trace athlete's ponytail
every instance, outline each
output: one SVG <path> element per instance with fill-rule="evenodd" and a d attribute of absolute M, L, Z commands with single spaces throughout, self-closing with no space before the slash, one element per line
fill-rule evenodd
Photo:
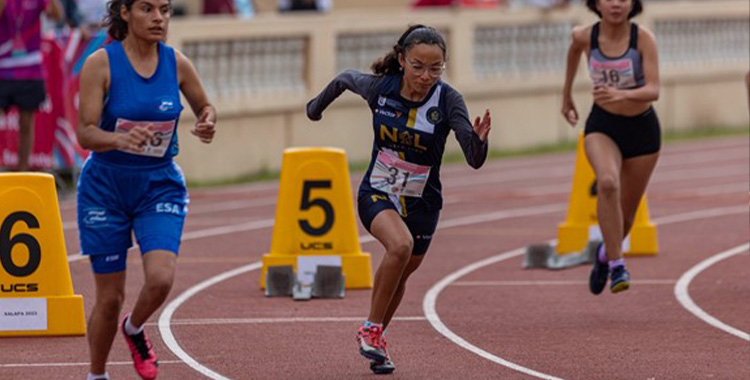
<path fill-rule="evenodd" d="M 371 66 L 373 73 L 377 75 L 384 75 L 397 74 L 402 70 L 399 61 L 399 55 L 405 53 L 417 44 L 438 45 L 441 49 L 445 58 L 447 51 L 445 42 L 442 36 L 434 28 L 419 24 L 409 27 L 401 36 L 390 52 L 383 57 L 376 60 Z"/>
<path fill-rule="evenodd" d="M 114 40 L 122 41 L 127 36 L 128 30 L 128 24 L 121 16 L 121 9 L 124 5 L 128 11 L 131 11 L 135 0 L 110 0 L 107 5 L 108 11 L 108 15 L 105 17 L 104 24 L 108 29 L 108 33 Z"/>

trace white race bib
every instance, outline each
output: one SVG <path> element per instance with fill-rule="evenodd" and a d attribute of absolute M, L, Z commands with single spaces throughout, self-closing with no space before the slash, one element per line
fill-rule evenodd
<path fill-rule="evenodd" d="M 429 175 L 430 170 L 430 166 L 424 166 L 411 163 L 402 160 L 380 150 L 370 176 L 370 183 L 373 188 L 397 196 L 402 196 L 421 197 Z"/>
<path fill-rule="evenodd" d="M 143 152 L 134 151 L 126 149 L 121 150 L 132 154 L 159 158 L 164 157 L 172 139 L 176 122 L 175 120 L 165 121 L 132 121 L 118 118 L 116 124 L 115 133 L 127 133 L 133 128 L 137 126 L 145 127 L 153 133 L 153 137 L 145 146 Z"/>
<path fill-rule="evenodd" d="M 619 89 L 626 89 L 636 87 L 636 80 L 633 68 L 633 63 L 631 59 L 622 59 L 610 61 L 598 61 L 595 59 L 591 59 L 590 64 L 590 74 L 595 86 L 606 86 L 615 87 Z"/>

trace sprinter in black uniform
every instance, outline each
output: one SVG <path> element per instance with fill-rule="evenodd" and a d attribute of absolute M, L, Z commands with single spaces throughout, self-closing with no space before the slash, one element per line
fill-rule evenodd
<path fill-rule="evenodd" d="M 438 222 L 442 201 L 440 177 L 440 167 L 446 141 L 451 130 L 455 133 L 469 165 L 476 169 L 484 163 L 488 148 L 487 139 L 491 123 L 489 109 L 481 119 L 477 116 L 472 126 L 462 95 L 439 78 L 445 70 L 446 46 L 441 35 L 433 28 L 421 25 L 416 25 L 407 29 L 390 52 L 372 65 L 373 75 L 347 70 L 340 74 L 316 97 L 307 104 L 307 115 L 312 120 L 320 120 L 325 109 L 347 89 L 365 98 L 373 114 L 374 140 L 370 164 L 360 186 L 358 197 L 358 211 L 363 225 L 386 248 L 386 253 L 376 273 L 369 318 L 357 333 L 360 354 L 371 360 L 371 369 L 377 373 L 391 373 L 395 368 L 387 353 L 383 333 L 403 297 L 407 278 L 418 268 L 431 241 Z"/>
<path fill-rule="evenodd" d="M 594 85 L 593 92 L 594 104 L 586 123 L 584 145 L 586 155 L 594 170 L 597 181 L 597 215 L 604 242 L 599 245 L 589 280 L 590 290 L 593 294 L 600 294 L 606 286 L 609 274 L 611 281 L 610 288 L 613 294 L 629 289 L 630 278 L 622 256 L 621 243 L 631 230 L 637 209 L 658 159 L 661 142 L 659 120 L 651 104 L 659 98 L 659 72 L 656 42 L 652 33 L 629 20 L 642 12 L 642 0 L 611 1 L 601 0 L 587 0 L 586 6 L 602 20 L 592 25 L 575 28 L 572 34 L 572 42 L 568 52 L 562 114 L 574 127 L 579 118 L 572 97 L 572 84 L 582 53 L 587 52 L 589 72 Z"/>

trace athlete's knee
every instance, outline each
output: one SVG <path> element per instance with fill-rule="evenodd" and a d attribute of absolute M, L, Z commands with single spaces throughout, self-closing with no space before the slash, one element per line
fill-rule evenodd
<path fill-rule="evenodd" d="M 414 245 L 413 239 L 411 237 L 402 239 L 395 243 L 390 246 L 387 253 L 394 259 L 398 260 L 399 263 L 407 264 L 411 256 Z"/>
<path fill-rule="evenodd" d="M 97 302 L 96 309 L 108 319 L 117 319 L 122 308 L 124 301 L 124 292 L 108 292 L 108 293 L 97 296 Z"/>
<path fill-rule="evenodd" d="M 597 187 L 598 193 L 604 196 L 610 196 L 615 195 L 619 192 L 620 188 L 620 182 L 616 175 L 612 174 L 605 174 L 597 178 Z"/>
<path fill-rule="evenodd" d="M 171 275 L 167 274 L 155 275 L 149 276 L 144 287 L 147 292 L 152 296 L 158 298 L 166 298 L 170 291 L 173 283 Z"/>

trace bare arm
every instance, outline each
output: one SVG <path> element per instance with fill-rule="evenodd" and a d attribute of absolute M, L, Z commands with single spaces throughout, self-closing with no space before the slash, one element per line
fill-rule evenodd
<path fill-rule="evenodd" d="M 585 36 L 586 27 L 575 27 L 571 34 L 571 43 L 567 52 L 566 67 L 565 82 L 563 92 L 563 97 L 571 97 L 573 83 L 578 70 L 581 56 L 583 54 L 586 43 L 585 42 L 586 34 Z"/>
<path fill-rule="evenodd" d="M 80 91 L 79 124 L 77 130 L 77 138 L 81 147 L 98 152 L 102 152 L 117 149 L 129 149 L 135 151 L 141 151 L 145 143 L 152 137 L 150 132 L 142 127 L 136 127 L 126 134 L 119 134 L 102 130 L 99 126 L 105 95 L 109 86 L 109 63 L 107 54 L 104 49 L 100 49 L 86 59 L 80 74 Z"/>
<path fill-rule="evenodd" d="M 62 7 L 59 0 L 50 0 L 45 10 L 48 17 L 58 22 L 63 21 L 63 12 Z"/>
<path fill-rule="evenodd" d="M 645 79 L 645 85 L 636 89 L 624 90 L 624 95 L 626 100 L 646 102 L 652 102 L 658 100 L 660 87 L 660 79 L 658 61 L 658 53 L 654 35 L 645 28 L 639 28 L 639 47 L 641 52 Z"/>
<path fill-rule="evenodd" d="M 563 91 L 563 103 L 561 112 L 566 120 L 573 126 L 577 125 L 578 115 L 572 96 L 572 89 L 574 81 L 579 65 L 581 56 L 587 48 L 589 43 L 588 38 L 590 31 L 590 27 L 575 27 L 571 34 L 571 43 L 568 50 L 566 62 L 566 68 L 565 81 Z"/>
<path fill-rule="evenodd" d="M 217 117 L 215 109 L 210 103 L 204 89 L 197 72 L 190 60 L 180 52 L 175 50 L 177 64 L 179 85 L 182 92 L 187 100 L 197 119 L 195 126 L 190 132 L 196 136 L 204 143 L 210 143 L 214 136 Z"/>

